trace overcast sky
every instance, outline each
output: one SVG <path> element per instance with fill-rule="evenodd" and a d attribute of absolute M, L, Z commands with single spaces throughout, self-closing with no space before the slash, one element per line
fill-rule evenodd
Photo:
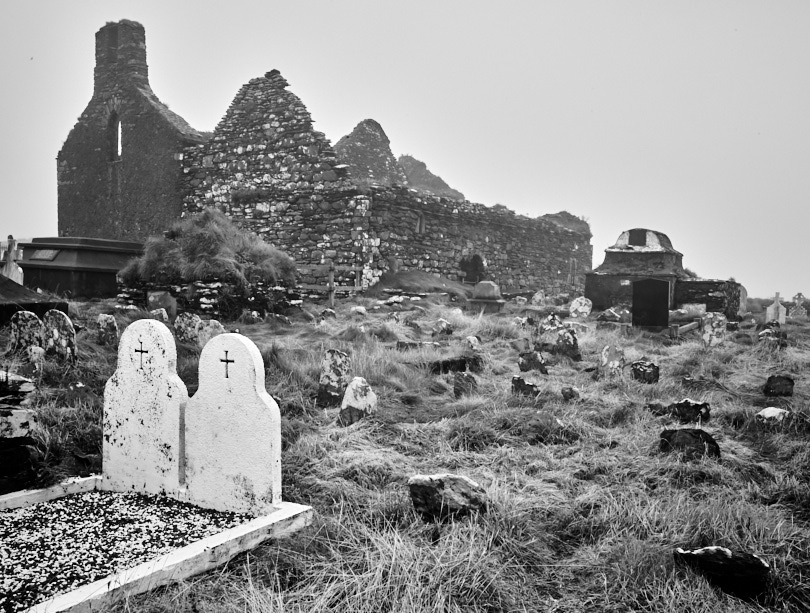
<path fill-rule="evenodd" d="M 198 130 L 213 130 L 242 83 L 278 68 L 333 144 L 366 117 L 376 119 L 388 134 L 394 154 L 412 154 L 474 202 L 501 204 L 530 217 L 564 209 L 591 222 L 595 267 L 623 230 L 642 226 L 666 233 L 683 256 L 684 265 L 706 278 L 736 278 L 755 296 L 810 294 L 805 247 L 810 223 L 810 2 L 729 0 L 459 1 L 223 1 L 8 0 L 3 3 L 0 37 L 3 93 L 0 97 L 0 182 L 2 186 L 3 238 L 57 235 L 56 154 L 92 95 L 95 32 L 109 21 L 132 19 L 145 25 L 151 86 L 159 98 Z"/>

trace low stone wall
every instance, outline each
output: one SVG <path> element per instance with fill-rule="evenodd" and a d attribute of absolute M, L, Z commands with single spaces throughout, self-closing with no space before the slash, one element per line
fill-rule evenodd
<path fill-rule="evenodd" d="M 714 312 L 723 313 L 727 318 L 735 320 L 740 313 L 745 310 L 747 294 L 746 290 L 741 284 L 734 281 L 714 280 L 679 280 L 676 285 L 675 292 L 675 302 L 677 306 L 693 303 L 705 303 L 707 312 Z"/>

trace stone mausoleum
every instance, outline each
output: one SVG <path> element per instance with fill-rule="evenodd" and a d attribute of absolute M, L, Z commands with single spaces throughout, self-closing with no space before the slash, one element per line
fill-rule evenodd
<path fill-rule="evenodd" d="M 505 289 L 541 289 L 548 293 L 582 293 L 592 257 L 589 225 L 566 212 L 529 219 L 499 205 L 490 207 L 468 201 L 414 159 L 394 159 L 382 126 L 367 119 L 334 147 L 322 133 L 315 130 L 309 112 L 276 69 L 251 80 L 240 89 L 212 134 L 197 131 L 157 99 L 149 86 L 144 27 L 127 19 L 104 25 L 96 34 L 96 64 L 93 96 L 58 154 L 59 235 L 138 241 L 160 234 L 175 220 L 213 206 L 291 255 L 299 264 L 319 264 L 330 260 L 340 267 L 362 267 L 361 285 L 368 285 L 391 268 L 418 269 L 472 282 L 488 276 Z M 338 282 L 353 284 L 352 272 Z"/>
<path fill-rule="evenodd" d="M 745 309 L 747 295 L 743 286 L 735 281 L 697 279 L 683 268 L 682 261 L 683 255 L 674 249 L 669 238 L 664 233 L 642 228 L 624 231 L 614 245 L 606 249 L 604 262 L 586 275 L 585 296 L 591 300 L 595 309 L 603 310 L 623 303 L 632 307 L 634 325 L 667 326 L 669 311 L 685 304 L 705 304 L 707 311 L 724 313 L 728 318 L 734 318 Z"/>

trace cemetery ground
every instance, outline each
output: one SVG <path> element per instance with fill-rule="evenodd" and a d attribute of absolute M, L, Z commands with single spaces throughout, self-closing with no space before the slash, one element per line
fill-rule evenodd
<path fill-rule="evenodd" d="M 362 296 L 337 303 L 336 317 L 314 322 L 300 313 L 291 324 L 224 322 L 257 343 L 264 361 L 267 389 L 282 409 L 282 499 L 314 507 L 313 525 L 287 538 L 265 544 L 212 572 L 123 601 L 115 612 L 417 611 L 669 611 L 673 612 L 810 611 L 810 391 L 805 374 L 810 366 L 810 323 L 793 320 L 786 325 L 789 347 L 779 350 L 757 344 L 755 330 L 728 333 L 726 343 L 705 350 L 697 335 L 672 344 L 659 334 L 598 329 L 592 316 L 579 336 L 582 362 L 546 353 L 548 374 L 518 372 L 517 359 L 529 332 L 512 321 L 526 309 L 510 302 L 502 314 L 478 316 L 459 312 L 456 304 L 407 303 L 375 309 L 378 300 Z M 115 350 L 95 344 L 96 315 L 115 312 L 111 302 L 70 303 L 72 319 L 87 328 L 78 334 L 76 364 L 49 360 L 34 377 L 39 387 L 38 480 L 41 485 L 101 470 L 101 421 L 104 385 L 115 369 Z M 758 554 L 772 566 L 769 588 L 756 599 L 740 600 L 712 587 L 703 577 L 673 561 L 674 548 L 693 549 L 713 544 Z M 426 522 L 413 509 L 406 480 L 412 475 L 439 473 L 463 474 L 485 487 L 487 511 L 443 523 Z M 336 422 L 340 409 L 315 405 L 323 351 L 332 347 L 350 354 L 350 375 L 364 377 L 379 398 L 377 412 L 347 427 Z M 679 423 L 651 413 L 648 403 L 675 403 L 687 397 L 711 404 L 711 420 L 699 425 L 717 440 L 723 456 L 686 462 L 676 454 L 659 452 L 659 434 Z M 430 374 L 430 361 L 464 354 L 466 336 L 480 336 L 483 360 L 476 393 L 454 397 L 454 373 Z M 604 345 L 622 347 L 628 363 L 645 356 L 660 366 L 660 381 L 651 385 L 634 381 L 627 367 L 620 376 L 594 377 Z M 191 394 L 197 390 L 199 347 L 177 342 L 179 375 Z M 771 374 L 788 374 L 797 381 L 793 397 L 767 398 L 761 390 Z M 798 417 L 782 427 L 764 426 L 754 416 L 765 406 L 789 407 Z M 397 341 L 433 341 L 431 326 L 442 317 L 454 330 L 434 345 L 398 350 Z M 537 397 L 513 394 L 510 380 L 519 373 L 539 385 Z M 146 312 L 116 313 L 121 328 Z M 565 401 L 560 392 L 564 386 L 577 387 L 581 397 Z M 304 304 L 316 316 L 326 305 Z M 365 306 L 367 315 L 350 311 L 354 306 Z"/>

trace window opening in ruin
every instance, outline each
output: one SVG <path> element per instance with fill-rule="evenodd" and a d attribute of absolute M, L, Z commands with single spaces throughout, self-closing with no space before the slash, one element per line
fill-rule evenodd
<path fill-rule="evenodd" d="M 121 159 L 122 151 L 122 128 L 120 119 L 117 112 L 113 111 L 110 116 L 108 129 L 109 147 L 109 157 L 110 161 L 117 161 Z"/>
<path fill-rule="evenodd" d="M 632 246 L 646 246 L 646 230 L 642 229 L 634 229 L 629 231 L 629 238 L 628 243 Z"/>
<path fill-rule="evenodd" d="M 425 218 L 423 213 L 420 213 L 416 224 L 416 233 L 419 234 L 423 234 L 425 231 Z"/>

